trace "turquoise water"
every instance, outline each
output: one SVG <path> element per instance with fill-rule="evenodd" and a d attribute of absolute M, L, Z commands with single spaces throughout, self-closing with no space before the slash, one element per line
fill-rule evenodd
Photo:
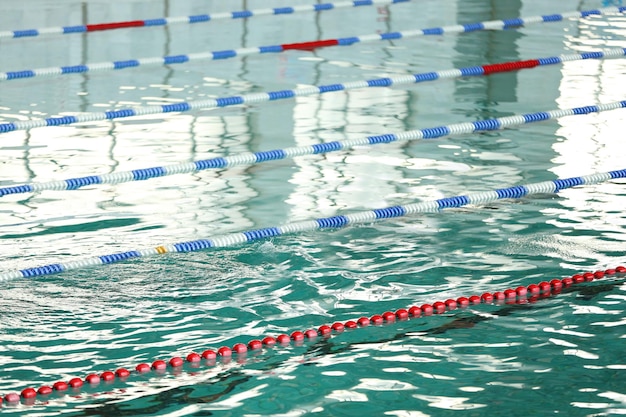
<path fill-rule="evenodd" d="M 406 217 L 342 229 L 293 234 L 229 248 L 159 256 L 32 279 L 5 282 L 0 290 L 0 395 L 76 377 L 237 343 L 451 298 L 496 291 L 624 264 L 626 191 L 622 180 L 545 195 Z M 14 406 L 3 405 L 0 412 L 7 415 L 130 416 L 381 415 L 418 417 L 425 416 L 541 415 L 598 416 L 626 414 L 625 309 L 626 287 L 622 276 L 583 284 L 554 297 L 520 305 L 480 305 L 439 315 L 346 332 L 335 337 L 266 350 L 212 366 L 184 367 L 180 372 L 152 373 Z M 621 143 L 624 109 L 484 133 L 427 141 L 364 147 L 345 152 L 77 190 L 6 196 L 0 199 L 0 267 L 2 272 L 371 209 L 591 173 L 625 168 L 626 147 Z M 517 114 L 625 100 L 624 58 L 570 63 L 505 74 L 305 97 L 279 102 L 9 133 L 0 136 L 0 186 L 55 180 L 423 128 Z M 558 55 L 626 46 L 626 16 L 605 16 L 525 27 L 518 30 L 427 37 L 178 65 L 4 82 L 0 83 L 0 122 L 210 98 Z M 0 41 L 0 71 L 8 71 L 296 42 L 597 8 L 600 1 L 542 1 L 414 0 L 405 4 L 212 23 Z M 53 5 L 43 0 L 2 6 L 0 30 L 7 30 L 308 4 L 304 1 L 137 1 L 121 3 L 66 1 Z"/>

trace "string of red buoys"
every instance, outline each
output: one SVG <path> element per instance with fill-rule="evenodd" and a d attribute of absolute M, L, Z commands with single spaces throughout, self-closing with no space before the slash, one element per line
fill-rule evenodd
<path fill-rule="evenodd" d="M 71 389 L 73 394 L 79 392 L 84 385 L 95 387 L 104 382 L 125 381 L 132 376 L 152 372 L 164 372 L 169 369 L 181 370 L 186 363 L 198 368 L 203 361 L 208 366 L 216 364 L 218 359 L 226 362 L 234 355 L 245 355 L 248 351 L 256 352 L 279 345 L 286 346 L 292 343 L 298 344 L 320 337 L 328 338 L 335 334 L 341 333 L 347 329 L 355 329 L 437 314 L 479 304 L 504 303 L 526 303 L 557 294 L 573 285 L 626 273 L 626 267 L 619 266 L 615 268 L 584 273 L 561 279 L 555 279 L 525 286 L 521 286 L 491 293 L 487 292 L 480 295 L 462 296 L 455 299 L 448 299 L 418 306 L 414 305 L 407 309 L 401 308 L 394 312 L 389 311 L 369 317 L 362 317 L 344 322 L 336 322 L 331 325 L 324 324 L 316 329 L 311 329 L 273 336 L 266 336 L 261 339 L 253 339 L 245 343 L 236 343 L 231 347 L 223 346 L 216 350 L 208 349 L 200 353 L 192 352 L 184 358 L 175 356 L 166 361 L 158 359 L 150 363 L 140 363 L 131 370 L 125 368 L 97 373 L 91 373 L 82 378 L 75 377 L 66 381 L 58 381 L 50 385 L 43 385 L 37 388 L 30 387 L 23 389 L 20 393 L 12 392 L 0 397 L 0 406 L 4 403 L 16 405 L 22 401 L 30 405 L 38 399 L 43 400 L 55 392 L 62 393 Z"/>

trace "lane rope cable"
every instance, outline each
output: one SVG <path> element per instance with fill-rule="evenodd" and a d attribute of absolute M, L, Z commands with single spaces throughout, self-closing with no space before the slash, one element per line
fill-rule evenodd
<path fill-rule="evenodd" d="M 0 134 L 5 133 L 42 127 L 70 125 L 80 123 L 102 121 L 159 114 L 186 112 L 194 110 L 201 110 L 274 101 L 355 89 L 374 87 L 386 87 L 403 85 L 468 76 L 487 76 L 492 74 L 558 64 L 580 60 L 614 58 L 623 57 L 626 53 L 626 48 L 615 48 L 604 51 L 594 51 L 575 54 L 570 54 L 520 61 L 514 61 L 477 66 L 394 76 L 367 80 L 363 80 L 317 86 L 310 86 L 287 90 L 264 92 L 162 105 L 125 108 L 103 112 L 91 112 L 74 115 L 58 116 L 42 119 L 28 120 L 0 123 Z"/>
<path fill-rule="evenodd" d="M 122 367 L 114 371 L 92 372 L 83 377 L 72 377 L 67 380 L 59 380 L 50 385 L 41 385 L 36 389 L 32 387 L 24 388 L 20 393 L 10 392 L 0 397 L 0 407 L 4 401 L 8 406 L 15 406 L 21 402 L 32 404 L 38 400 L 45 403 L 53 393 L 63 394 L 69 390 L 75 396 L 86 386 L 93 390 L 97 387 L 111 393 L 111 389 L 107 386 L 116 381 L 124 382 L 142 375 L 159 374 L 166 372 L 179 373 L 183 371 L 198 372 L 199 366 L 213 367 L 219 364 L 228 364 L 234 355 L 237 359 L 238 364 L 245 365 L 247 353 L 259 353 L 277 346 L 297 346 L 314 341 L 320 337 L 325 339 L 336 337 L 345 331 L 351 331 L 372 326 L 391 325 L 395 322 L 442 314 L 480 304 L 522 304 L 533 303 L 541 299 L 557 295 L 575 285 L 609 277 L 622 278 L 626 272 L 626 266 L 619 267 L 578 274 L 561 279 L 556 279 L 505 290 L 459 297 L 399 309 L 394 312 L 388 311 L 368 317 L 364 316 L 344 322 L 339 321 L 306 330 L 280 334 L 276 336 L 261 336 L 245 343 L 241 342 L 215 349 L 206 349 L 202 353 L 192 352 L 183 357 L 175 356 L 167 360 L 157 359 L 149 363 L 140 363 L 130 370 Z"/>
<path fill-rule="evenodd" d="M 45 76 L 76 74 L 99 71 L 119 70 L 144 66 L 157 66 L 187 63 L 191 61 L 212 60 L 219 60 L 252 55 L 270 53 L 279 53 L 291 50 L 312 50 L 320 48 L 335 46 L 348 46 L 360 43 L 376 41 L 395 40 L 426 35 L 441 35 L 455 33 L 466 33 L 487 30 L 502 30 L 516 28 L 534 23 L 547 23 L 558 22 L 571 18 L 582 18 L 593 15 L 600 15 L 620 13 L 626 12 L 626 6 L 621 6 L 582 11 L 574 11 L 556 14 L 488 21 L 424 29 L 371 34 L 359 36 L 284 44 L 196 53 L 105 62 L 3 72 L 0 72 L 0 81 L 4 81 Z"/>
<path fill-rule="evenodd" d="M 129 28 L 164 26 L 179 24 L 195 24 L 227 19 L 243 19 L 260 16 L 293 14 L 301 12 L 320 12 L 344 8 L 379 5 L 389 5 L 407 2 L 412 0 L 356 0 L 352 1 L 340 1 L 332 3 L 323 3 L 248 10 L 202 14 L 186 16 L 180 16 L 146 19 L 138 19 L 127 21 L 108 22 L 95 24 L 77 25 L 6 31 L 0 31 L 0 39 L 15 38 L 30 38 L 48 35 L 64 35 Z"/>
<path fill-rule="evenodd" d="M 377 220 L 401 217 L 417 213 L 427 213 L 438 212 L 444 209 L 461 207 L 471 204 L 475 205 L 488 203 L 503 199 L 515 199 L 539 193 L 544 194 L 557 193 L 562 190 L 581 185 L 590 185 L 626 177 L 626 168 L 607 172 L 601 172 L 583 176 L 540 182 L 481 192 L 404 205 L 400 205 L 305 221 L 288 223 L 284 225 L 222 235 L 211 238 L 188 241 L 148 248 L 92 257 L 80 260 L 4 272 L 0 274 L 0 282 L 21 278 L 28 278 L 51 275 L 76 269 L 116 263 L 131 259 L 171 253 L 180 253 L 197 251 L 213 248 L 227 247 L 287 234 L 331 228 L 336 229 L 356 224 L 371 223 Z"/>
<path fill-rule="evenodd" d="M 264 162 L 287 159 L 299 156 L 322 154 L 350 149 L 354 147 L 425 139 L 434 139 L 472 133 L 491 131 L 569 116 L 582 115 L 626 108 L 626 99 L 624 101 L 565 109 L 552 110 L 455 124 L 395 133 L 390 133 L 359 138 L 328 142 L 305 146 L 292 147 L 267 151 L 251 152 L 162 166 L 115 172 L 99 175 L 93 175 L 60 180 L 0 187 L 0 196 L 47 191 L 76 190 L 86 186 L 121 183 L 144 180 L 177 174 L 192 173 L 210 169 L 223 169 L 243 165 L 252 165 Z"/>

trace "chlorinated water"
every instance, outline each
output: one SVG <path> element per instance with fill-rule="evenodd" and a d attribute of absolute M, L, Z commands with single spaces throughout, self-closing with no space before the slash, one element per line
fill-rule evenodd
<path fill-rule="evenodd" d="M 393 219 L 351 227 L 290 234 L 219 249 L 155 256 L 48 276 L 4 282 L 0 294 L 0 395 L 106 371 L 238 343 L 452 298 L 502 290 L 624 264 L 625 183 L 617 180 L 560 192 Z M 254 352 L 217 363 L 144 374 L 12 405 L 3 402 L 0 413 L 11 415 L 195 415 L 324 415 L 347 416 L 546 415 L 589 416 L 626 414 L 624 339 L 626 287 L 621 275 L 574 286 L 559 295 L 525 304 L 477 305 L 439 315 L 348 331 L 331 337 Z M 620 142 L 626 110 L 614 110 L 471 135 L 363 147 L 341 152 L 67 191 L 49 191 L 0 197 L 0 272 L 81 259 L 347 213 L 625 168 L 626 147 Z M 620 58 L 580 61 L 488 76 L 436 81 L 401 87 L 360 89 L 274 102 L 18 131 L 0 135 L 0 186 L 35 183 L 418 129 L 526 113 L 625 100 L 625 60 Z M 1 123 L 286 89 L 626 47 L 626 16 L 611 14 L 528 26 L 516 29 L 433 36 L 161 66 L 0 82 Z M 598 1 L 413 1 L 397 4 L 204 23 L 19 39 L 0 39 L 1 72 L 291 43 L 584 10 L 606 6 Z M 69 0 L 53 4 L 43 1 L 1 5 L 0 31 L 309 4 L 305 1 L 137 1 L 120 3 Z"/>

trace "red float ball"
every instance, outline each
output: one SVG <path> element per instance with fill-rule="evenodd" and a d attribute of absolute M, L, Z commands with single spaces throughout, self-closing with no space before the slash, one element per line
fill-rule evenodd
<path fill-rule="evenodd" d="M 616 272 L 621 273 L 625 273 L 626 271 L 626 267 L 622 266 L 619 266 L 615 268 Z"/>
<path fill-rule="evenodd" d="M 528 292 L 527 287 L 521 286 L 520 286 L 516 288 L 515 291 L 518 297 L 526 297 Z"/>
<path fill-rule="evenodd" d="M 505 298 L 505 296 L 503 292 L 497 291 L 492 294 L 494 300 L 499 301 L 503 301 Z"/>
<path fill-rule="evenodd" d="M 276 343 L 276 339 L 270 336 L 267 336 L 262 339 L 262 344 L 267 347 L 273 347 Z"/>
<path fill-rule="evenodd" d="M 253 351 L 262 349 L 263 345 L 263 343 L 259 340 L 255 339 L 248 342 L 248 348 Z"/>
<path fill-rule="evenodd" d="M 445 306 L 447 310 L 456 310 L 457 308 L 457 303 L 455 300 L 451 299 L 448 299 L 444 301 Z"/>
<path fill-rule="evenodd" d="M 439 314 L 445 313 L 446 309 L 445 303 L 441 302 L 442 301 L 437 301 L 432 304 L 432 306 L 434 313 Z"/>
<path fill-rule="evenodd" d="M 410 316 L 416 318 L 421 316 L 422 312 L 420 308 L 416 306 L 411 306 L 408 311 Z"/>
<path fill-rule="evenodd" d="M 331 327 L 334 331 L 339 333 L 344 331 L 345 325 L 344 327 L 343 323 L 337 322 L 335 323 L 333 323 Z"/>
<path fill-rule="evenodd" d="M 466 308 L 469 306 L 470 302 L 470 300 L 466 297 L 458 297 L 456 301 L 459 308 Z"/>
<path fill-rule="evenodd" d="M 290 335 L 291 339 L 297 342 L 303 341 L 304 339 L 304 333 L 300 331 L 295 331 Z"/>
<path fill-rule="evenodd" d="M 180 367 L 184 364 L 184 360 L 180 357 L 172 357 L 168 362 L 171 367 L 175 368 Z"/>
<path fill-rule="evenodd" d="M 91 385 L 95 385 L 100 383 L 100 377 L 96 374 L 90 374 L 85 377 L 85 382 Z"/>
<path fill-rule="evenodd" d="M 115 379 L 115 375 L 113 372 L 109 371 L 104 371 L 106 372 L 101 373 L 100 377 L 103 381 L 108 382 L 112 381 Z"/>
<path fill-rule="evenodd" d="M 283 345 L 287 345 L 289 344 L 291 340 L 289 336 L 285 334 L 282 334 L 278 336 L 277 335 L 276 339 L 279 344 Z"/>
<path fill-rule="evenodd" d="M 604 278 L 605 274 L 605 272 L 603 271 L 597 271 L 593 273 L 595 279 L 600 279 Z"/>
<path fill-rule="evenodd" d="M 150 372 L 151 368 L 149 364 L 145 363 L 139 363 L 135 368 L 135 370 L 139 373 L 145 373 Z"/>
<path fill-rule="evenodd" d="M 20 402 L 20 398 L 19 394 L 15 393 L 9 393 L 4 396 L 4 401 L 5 401 L 9 403 L 15 403 Z"/>
<path fill-rule="evenodd" d="M 316 330 L 312 329 L 309 329 L 304 332 L 304 336 L 308 339 L 314 339 L 318 336 L 318 332 Z"/>
<path fill-rule="evenodd" d="M 504 291 L 504 295 L 506 299 L 513 299 L 517 297 L 517 293 L 515 290 L 511 289 L 508 289 Z"/>
<path fill-rule="evenodd" d="M 130 371 L 124 368 L 119 368 L 115 373 L 118 378 L 126 378 L 130 375 Z"/>
<path fill-rule="evenodd" d="M 473 295 L 469 297 L 469 302 L 473 305 L 480 304 L 481 302 L 482 301 L 480 296 L 476 295 Z"/>
<path fill-rule="evenodd" d="M 483 293 L 481 296 L 481 301 L 484 303 L 492 303 L 494 298 L 493 299 L 493 295 L 490 293 Z"/>
<path fill-rule="evenodd" d="M 37 395 L 37 391 L 33 388 L 25 388 L 25 389 L 21 391 L 21 397 L 25 399 L 31 399 L 36 397 Z"/>
<path fill-rule="evenodd" d="M 538 284 L 541 292 L 545 293 L 551 291 L 551 285 L 547 282 L 543 281 Z"/>
<path fill-rule="evenodd" d="M 203 359 L 208 360 L 215 360 L 217 356 L 217 353 L 214 351 L 210 349 L 209 350 L 205 350 L 201 355 Z"/>
<path fill-rule="evenodd" d="M 318 330 L 319 334 L 325 337 L 329 336 L 332 332 L 332 328 L 330 326 L 326 325 L 323 325 L 318 328 Z"/>
<path fill-rule="evenodd" d="M 608 269 L 603 272 L 607 275 L 614 275 L 616 274 L 616 270 L 614 269 Z"/>
<path fill-rule="evenodd" d="M 244 354 L 246 353 L 248 349 L 246 345 L 243 343 L 236 343 L 232 348 L 232 352 L 236 353 L 237 354 Z"/>
<path fill-rule="evenodd" d="M 539 286 L 535 284 L 531 284 L 526 288 L 528 289 L 528 293 L 532 295 L 536 295 L 539 294 L 540 290 Z"/>
<path fill-rule="evenodd" d="M 593 281 L 595 277 L 593 273 L 589 272 L 587 272 L 583 274 L 583 278 L 588 282 Z"/>
<path fill-rule="evenodd" d="M 387 311 L 382 314 L 382 316 L 384 321 L 388 323 L 390 323 L 395 322 L 396 318 L 395 314 L 393 312 Z"/>
<path fill-rule="evenodd" d="M 429 304 L 423 304 L 420 308 L 424 316 L 429 316 L 433 314 L 433 306 Z"/>
<path fill-rule="evenodd" d="M 554 279 L 550 281 L 550 284 L 553 290 L 555 291 L 559 291 L 562 289 L 563 285 L 562 281 L 558 279 Z"/>
<path fill-rule="evenodd" d="M 407 310 L 405 309 L 399 309 L 395 312 L 395 316 L 396 316 L 398 320 L 407 320 L 409 316 L 409 314 Z"/>
<path fill-rule="evenodd" d="M 577 284 L 584 282 L 585 280 L 583 276 L 579 274 L 576 274 L 571 277 L 574 283 Z"/>
<path fill-rule="evenodd" d="M 83 386 L 83 380 L 80 378 L 74 377 L 76 378 L 73 378 L 68 381 L 68 385 L 73 388 L 79 388 Z"/>
<path fill-rule="evenodd" d="M 356 322 L 352 320 L 350 320 L 344 323 L 345 328 L 350 329 L 356 329 L 358 327 Z"/>
<path fill-rule="evenodd" d="M 38 394 L 43 396 L 51 394 L 53 392 L 53 388 L 49 386 L 45 385 L 40 387 L 39 387 L 37 391 Z"/>
<path fill-rule="evenodd" d="M 370 323 L 373 325 L 382 325 L 384 321 L 383 317 L 380 315 L 373 315 L 370 319 Z"/>
<path fill-rule="evenodd" d="M 370 323 L 370 322 L 369 318 L 365 317 L 362 317 L 357 320 L 357 324 L 362 327 L 365 327 L 369 325 Z"/>
<path fill-rule="evenodd" d="M 226 346 L 223 346 L 219 348 L 217 352 L 218 355 L 224 358 L 230 358 L 232 355 L 232 349 Z"/>
<path fill-rule="evenodd" d="M 191 363 L 195 363 L 200 362 L 202 358 L 201 357 L 198 353 L 194 352 L 190 352 L 186 357 L 186 361 Z"/>
<path fill-rule="evenodd" d="M 561 280 L 563 287 L 567 288 L 568 287 L 572 286 L 574 282 L 572 278 L 571 278 L 568 277 Z"/>

